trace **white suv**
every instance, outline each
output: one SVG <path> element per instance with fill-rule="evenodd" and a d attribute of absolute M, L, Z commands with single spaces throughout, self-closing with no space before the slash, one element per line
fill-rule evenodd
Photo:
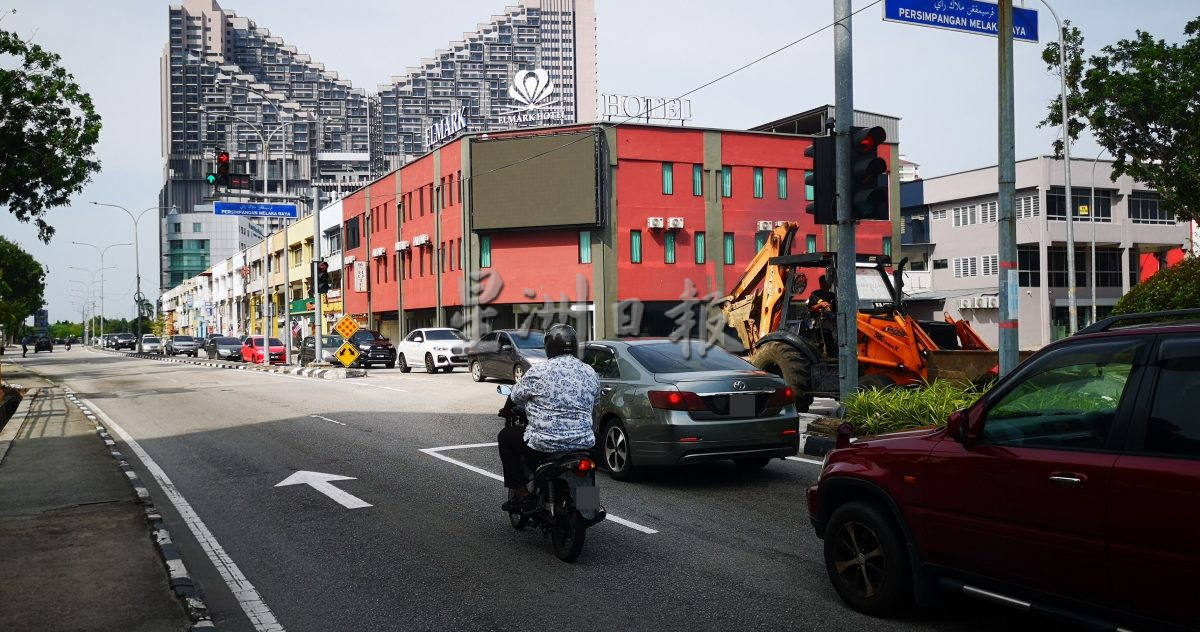
<path fill-rule="evenodd" d="M 459 330 L 451 328 L 422 328 L 411 331 L 397 346 L 397 362 L 402 372 L 409 372 L 413 364 L 423 364 L 427 373 L 435 373 L 439 368 L 448 373 L 455 367 L 465 367 L 467 363 L 466 349 L 468 341 Z"/>

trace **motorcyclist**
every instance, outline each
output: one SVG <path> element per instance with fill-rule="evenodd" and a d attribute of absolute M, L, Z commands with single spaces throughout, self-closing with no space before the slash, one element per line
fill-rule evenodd
<path fill-rule="evenodd" d="M 499 416 L 508 417 L 516 406 L 524 408 L 528 421 L 527 427 L 507 426 L 498 433 L 497 442 L 504 473 L 504 483 L 509 492 L 509 501 L 503 505 L 507 511 L 514 501 L 527 508 L 532 501 L 525 468 L 526 461 L 536 463 L 555 452 L 590 449 L 596 443 L 592 425 L 592 410 L 600 395 L 600 385 L 595 371 L 578 358 L 578 339 L 575 329 L 565 324 L 555 324 L 544 333 L 544 345 L 547 361 L 530 367 L 516 384 Z"/>

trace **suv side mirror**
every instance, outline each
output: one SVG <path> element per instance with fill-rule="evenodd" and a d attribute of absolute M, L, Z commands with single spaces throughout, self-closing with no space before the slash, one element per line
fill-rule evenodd
<path fill-rule="evenodd" d="M 947 428 L 947 434 L 969 449 L 976 443 L 982 431 L 983 409 L 981 405 L 977 404 L 967 408 L 951 413 L 948 419 Z"/>
<path fill-rule="evenodd" d="M 506 345 L 508 344 L 500 346 L 500 351 L 503 352 L 511 352 L 513 348 L 512 345 Z"/>

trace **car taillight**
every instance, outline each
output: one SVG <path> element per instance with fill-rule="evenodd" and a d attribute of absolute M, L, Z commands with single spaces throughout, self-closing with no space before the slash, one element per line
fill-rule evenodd
<path fill-rule="evenodd" d="M 794 403 L 794 390 L 789 386 L 784 386 L 776 389 L 769 399 L 767 405 L 769 407 L 779 407 L 788 405 Z"/>
<path fill-rule="evenodd" d="M 696 393 L 685 391 L 649 391 L 648 396 L 651 406 L 658 409 L 690 411 L 699 411 L 708 409 L 705 403 Z"/>

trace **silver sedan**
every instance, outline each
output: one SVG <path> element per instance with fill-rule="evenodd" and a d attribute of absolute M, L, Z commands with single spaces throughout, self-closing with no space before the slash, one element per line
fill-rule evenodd
<path fill-rule="evenodd" d="M 673 465 L 730 458 L 739 468 L 753 470 L 766 466 L 771 459 L 795 455 L 799 448 L 798 419 L 792 389 L 782 380 L 717 347 L 707 347 L 701 340 L 673 341 L 666 339 L 627 339 L 587 343 L 583 360 L 596 369 L 603 392 L 594 413 L 593 426 L 597 435 L 597 450 L 613 478 L 627 479 L 644 466 Z"/>

